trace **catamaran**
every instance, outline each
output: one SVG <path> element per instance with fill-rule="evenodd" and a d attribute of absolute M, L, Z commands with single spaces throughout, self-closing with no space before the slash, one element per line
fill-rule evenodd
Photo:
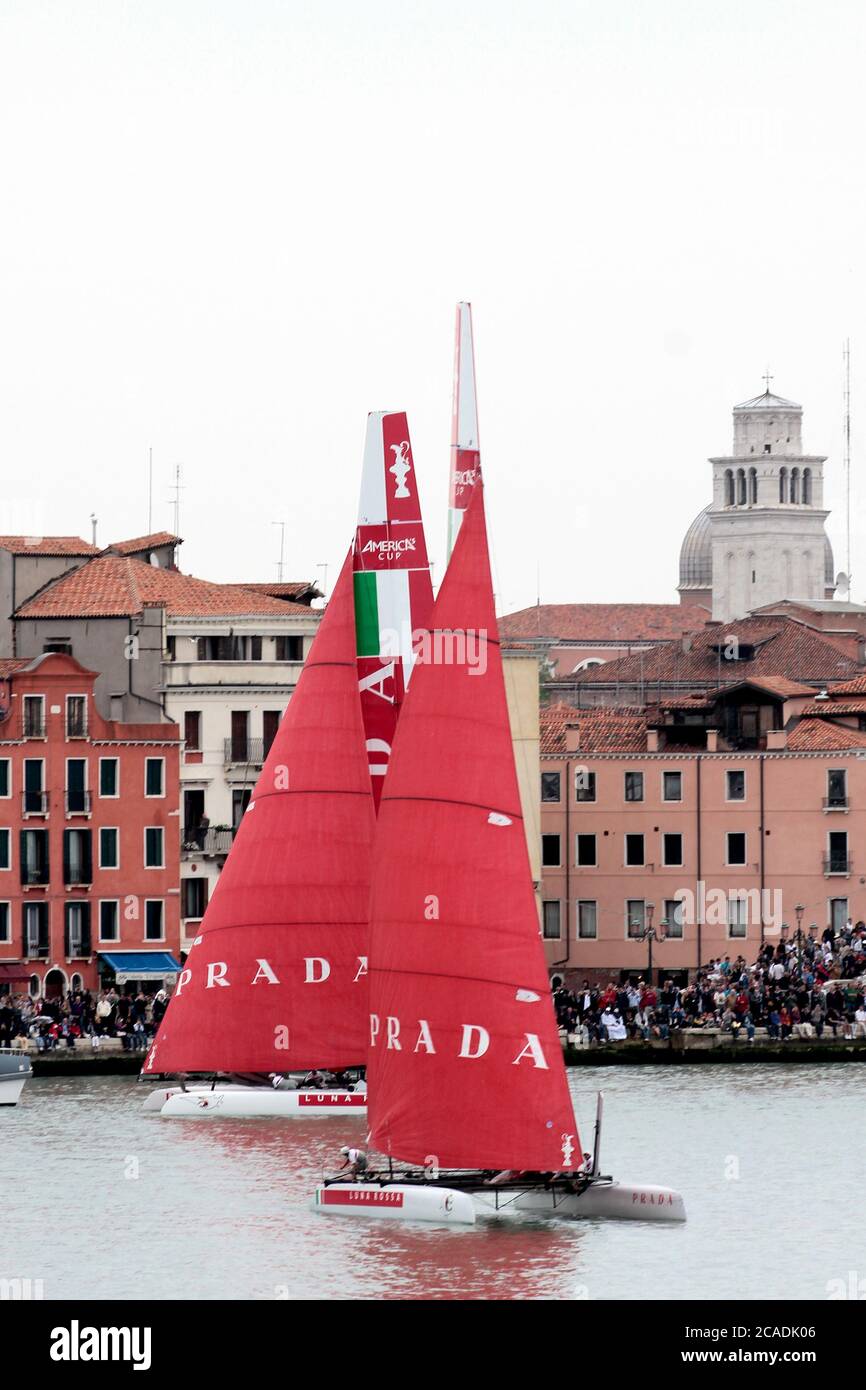
<path fill-rule="evenodd" d="M 547 976 L 515 772 L 489 563 L 482 482 L 476 479 L 399 722 L 378 816 L 371 907 L 368 1063 L 370 1149 L 383 1156 L 365 1175 L 338 1176 L 317 1186 L 313 1205 L 320 1213 L 466 1224 L 511 1207 L 538 1215 L 684 1220 L 684 1199 L 673 1189 L 614 1181 L 599 1171 L 600 1108 L 594 1156 L 582 1153 Z"/>
<path fill-rule="evenodd" d="M 28 1054 L 20 1049 L 3 1046 L 0 1050 L 0 1106 L 11 1106 L 17 1104 L 26 1082 L 32 1075 L 32 1065 Z"/>
<path fill-rule="evenodd" d="M 412 632 L 430 623 L 432 588 L 406 413 L 375 412 L 368 416 L 358 520 L 354 543 L 204 919 L 143 1072 L 149 1075 L 179 1071 L 258 1075 L 259 1084 L 167 1085 L 150 1093 L 143 1107 L 167 1117 L 316 1116 L 366 1112 L 366 1083 L 309 1087 L 288 1077 L 292 1069 L 327 1066 L 333 1072 L 363 1064 L 366 1017 L 366 950 L 373 819 L 413 661 Z M 291 943 L 296 956 L 287 976 L 272 969 L 274 953 L 285 953 Z M 343 972 L 354 972 L 349 990 L 337 988 L 335 941 Z M 266 1015 L 258 1012 L 263 994 L 269 1002 Z M 304 960 L 302 981 L 294 976 Z"/>

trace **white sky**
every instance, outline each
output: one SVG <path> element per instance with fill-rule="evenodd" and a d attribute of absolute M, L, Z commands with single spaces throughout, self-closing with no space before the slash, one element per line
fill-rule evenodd
<path fill-rule="evenodd" d="M 864 97 L 866 7 L 857 0 L 595 0 L 0 0 L 0 531 L 89 534 L 95 510 L 101 543 L 147 530 L 147 446 L 154 447 L 154 528 L 172 527 L 171 472 L 183 464 L 182 568 L 210 579 L 275 579 L 280 535 L 270 522 L 286 519 L 286 578 L 312 577 L 326 560 L 331 583 L 353 529 L 367 410 L 407 409 L 437 579 L 444 557 L 454 302 L 467 297 L 474 304 L 481 440 L 500 608 L 534 603 L 539 562 L 543 601 L 674 600 L 681 534 L 710 496 L 709 455 L 730 449 L 732 403 L 759 392 L 768 359 L 777 391 L 805 404 L 805 448 L 828 453 L 830 532 L 843 569 L 841 342 L 852 337 L 855 468 L 862 474 L 866 428 Z M 854 509 L 854 596 L 866 594 L 866 537 Z"/>

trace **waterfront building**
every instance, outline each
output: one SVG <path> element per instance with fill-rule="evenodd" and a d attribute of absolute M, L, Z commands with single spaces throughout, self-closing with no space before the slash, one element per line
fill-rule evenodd
<path fill-rule="evenodd" d="M 632 973 L 683 977 L 715 957 L 755 957 L 762 943 L 866 918 L 866 681 L 862 673 L 825 691 L 785 675 L 749 676 L 690 697 L 665 698 L 644 707 L 576 709 L 560 702 L 543 710 L 541 754 L 542 928 L 550 967 L 572 979 L 608 980 Z"/>
<path fill-rule="evenodd" d="M 48 652 L 33 658 L 0 659 L 0 988 L 54 996 L 76 987 L 94 990 L 108 981 L 154 988 L 175 976 L 180 946 L 178 802 L 180 739 L 175 723 L 126 723 L 104 719 L 93 696 L 98 675 L 68 654 Z"/>

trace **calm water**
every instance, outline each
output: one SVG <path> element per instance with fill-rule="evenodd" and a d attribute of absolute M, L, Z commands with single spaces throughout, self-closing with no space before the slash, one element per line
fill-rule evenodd
<path fill-rule="evenodd" d="M 606 1091 L 604 1167 L 618 1176 L 674 1185 L 684 1192 L 690 1221 L 684 1227 L 516 1219 L 452 1230 L 323 1218 L 307 1209 L 313 1183 L 329 1167 L 341 1143 L 364 1134 L 360 1120 L 181 1122 L 139 1112 L 146 1089 L 128 1078 L 32 1080 L 16 1110 L 0 1110 L 0 1194 L 4 1203 L 0 1276 L 43 1279 L 45 1298 L 100 1297 L 273 1299 L 281 1297 L 408 1298 L 826 1298 L 828 1280 L 866 1274 L 866 1212 L 862 1198 L 862 1157 L 866 1147 L 866 1067 L 843 1066 L 639 1068 L 573 1072 L 585 1148 L 591 1139 L 595 1083 Z"/>

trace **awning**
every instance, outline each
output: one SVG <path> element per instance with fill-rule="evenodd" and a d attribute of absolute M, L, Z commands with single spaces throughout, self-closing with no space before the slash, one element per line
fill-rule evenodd
<path fill-rule="evenodd" d="M 29 982 L 32 972 L 28 971 L 21 963 L 6 963 L 0 965 L 0 983 Z"/>
<path fill-rule="evenodd" d="M 182 968 L 169 952 L 162 951 L 144 952 L 123 952 L 99 953 L 100 960 L 105 962 L 118 979 L 130 978 L 135 979 L 162 979 L 169 975 L 177 974 Z"/>

